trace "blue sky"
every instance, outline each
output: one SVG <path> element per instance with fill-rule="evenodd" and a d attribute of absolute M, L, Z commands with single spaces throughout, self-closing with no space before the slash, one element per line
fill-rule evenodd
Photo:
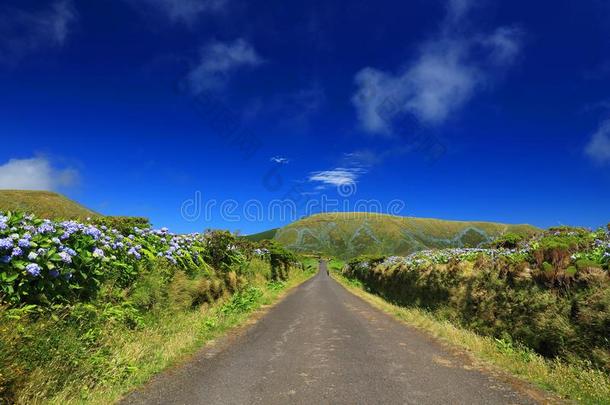
<path fill-rule="evenodd" d="M 242 212 L 288 197 L 297 201 L 298 215 L 312 212 L 304 202 L 338 200 L 339 207 L 327 203 L 327 209 L 353 209 L 359 201 L 377 199 L 383 210 L 401 215 L 532 224 L 544 227 L 561 224 L 595 227 L 610 222 L 610 6 L 604 1 L 529 1 L 455 0 L 371 1 L 115 0 L 101 2 L 4 0 L 0 5 L 0 137 L 0 188 L 54 189 L 104 214 L 149 216 L 155 224 L 184 232 L 220 227 L 250 233 L 287 223 L 289 219 L 266 214 L 255 220 Z M 215 202 L 208 216 L 192 208 Z"/>

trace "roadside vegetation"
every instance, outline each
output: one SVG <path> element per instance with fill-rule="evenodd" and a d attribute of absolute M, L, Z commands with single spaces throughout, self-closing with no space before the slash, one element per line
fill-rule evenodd
<path fill-rule="evenodd" d="M 485 248 L 471 249 L 451 249 L 419 252 L 406 257 L 365 256 L 352 259 L 343 269 L 343 275 L 354 283 L 398 306 L 391 310 L 410 322 L 423 327 L 446 339 L 464 346 L 516 374 L 572 399 L 588 403 L 610 403 L 610 229 L 601 229 L 594 232 L 579 228 L 557 227 L 530 238 L 512 234 L 504 235 Z"/>
<path fill-rule="evenodd" d="M 130 219 L 95 218 L 86 222 L 67 221 L 57 222 L 19 213 L 0 213 L 0 403 L 107 403 L 149 379 L 152 375 L 177 362 L 229 328 L 243 322 L 252 311 L 270 302 L 288 287 L 302 281 L 314 273 L 304 270 L 298 257 L 271 241 L 253 243 L 222 231 L 210 231 L 203 234 L 177 235 L 166 229 L 140 228 Z"/>

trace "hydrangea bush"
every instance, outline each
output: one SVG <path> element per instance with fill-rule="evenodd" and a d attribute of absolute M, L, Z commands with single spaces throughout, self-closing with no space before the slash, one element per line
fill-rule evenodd
<path fill-rule="evenodd" d="M 610 265 L 610 230 L 602 229 L 592 232 L 581 230 L 575 231 L 570 228 L 554 228 L 547 232 L 519 242 L 514 249 L 502 248 L 457 248 L 434 250 L 425 250 L 414 253 L 408 256 L 398 256 L 380 257 L 376 259 L 366 256 L 353 259 L 351 265 L 361 270 L 369 269 L 373 266 L 382 263 L 385 267 L 398 265 L 411 266 L 423 266 L 435 264 L 446 264 L 452 261 L 473 261 L 482 256 L 486 256 L 492 259 L 505 258 L 515 261 L 527 261 L 535 264 L 537 254 L 546 250 L 551 250 L 555 253 L 561 249 L 568 257 L 571 265 L 583 259 L 607 270 Z"/>
<path fill-rule="evenodd" d="M 345 276 L 359 280 L 368 289 L 397 304 L 424 308 L 441 317 L 458 323 L 481 334 L 519 343 L 551 358 L 581 359 L 610 372 L 610 231 L 605 229 L 594 231 L 577 228 L 554 228 L 526 240 L 510 241 L 513 248 L 499 247 L 510 245 L 505 241 L 490 244 L 495 248 L 453 249 L 421 251 L 405 257 L 396 256 L 360 257 L 351 260 L 343 270 Z"/>
<path fill-rule="evenodd" d="M 211 265 L 220 272 L 243 262 L 243 252 L 237 248 L 234 235 L 219 231 L 178 235 L 170 232 L 167 228 L 155 229 L 141 229 L 134 226 L 131 233 L 126 234 L 105 225 L 95 225 L 89 221 L 82 223 L 74 221 L 55 222 L 20 213 L 0 213 L 0 302 L 16 305 L 23 303 L 47 303 L 89 298 L 94 295 L 103 281 L 112 279 L 119 285 L 129 285 L 149 262 L 164 260 L 183 269 L 188 273 L 209 272 Z"/>

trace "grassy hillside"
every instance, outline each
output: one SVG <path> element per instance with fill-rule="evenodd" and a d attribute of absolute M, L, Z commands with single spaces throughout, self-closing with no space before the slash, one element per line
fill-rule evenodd
<path fill-rule="evenodd" d="M 275 235 L 279 228 L 275 228 L 273 229 L 258 233 L 244 236 L 244 238 L 248 240 L 253 242 L 257 242 L 265 240 L 269 240 L 274 239 Z"/>
<path fill-rule="evenodd" d="M 57 193 L 46 191 L 3 190 L 0 190 L 0 211 L 19 211 L 32 213 L 41 218 L 58 219 L 83 219 L 89 217 L 100 216 L 97 213 Z"/>
<path fill-rule="evenodd" d="M 379 214 L 357 213 L 327 213 L 310 216 L 278 230 L 274 238 L 292 250 L 303 252 L 319 252 L 345 258 L 365 254 L 404 255 L 425 249 L 455 247 L 476 247 L 495 238 L 500 235 L 509 232 L 526 235 L 538 232 L 538 228 L 528 225 L 512 225 L 486 222 L 458 221 L 451 221 L 435 219 L 404 217 Z"/>

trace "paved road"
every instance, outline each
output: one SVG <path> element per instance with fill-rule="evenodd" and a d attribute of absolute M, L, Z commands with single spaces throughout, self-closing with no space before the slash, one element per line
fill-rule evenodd
<path fill-rule="evenodd" d="M 220 348 L 204 350 L 186 365 L 156 377 L 151 383 L 126 398 L 124 404 L 395 404 L 528 404 L 536 402 L 492 376 L 468 366 L 462 359 L 453 355 L 422 333 L 399 322 L 350 293 L 326 275 L 326 265 L 322 263 L 320 272 L 271 309 L 258 323 Z"/>

